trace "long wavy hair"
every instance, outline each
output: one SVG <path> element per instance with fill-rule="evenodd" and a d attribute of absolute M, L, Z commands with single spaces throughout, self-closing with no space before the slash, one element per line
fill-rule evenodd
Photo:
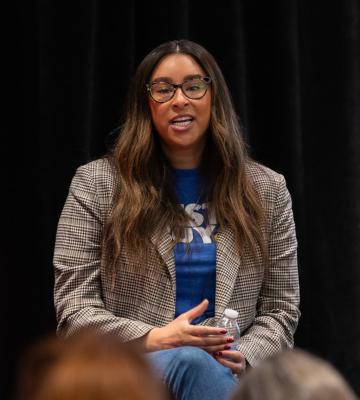
<path fill-rule="evenodd" d="M 218 230 L 228 227 L 232 230 L 240 256 L 247 246 L 254 256 L 266 257 L 266 246 L 262 227 L 264 212 L 260 197 L 254 188 L 247 172 L 247 167 L 250 160 L 228 88 L 220 68 L 211 54 L 199 44 L 186 40 L 177 40 L 162 44 L 149 53 L 139 65 L 130 86 L 123 120 L 117 140 L 108 157 L 117 175 L 118 189 L 114 199 L 111 213 L 104 230 L 103 250 L 106 266 L 115 273 L 122 251 L 129 251 L 143 263 L 146 258 L 147 252 L 153 245 L 151 239 L 155 231 L 159 236 L 170 230 L 175 244 L 183 237 L 190 218 L 178 203 L 174 193 L 172 169 L 161 148 L 160 140 L 153 125 L 146 90 L 146 86 L 154 69 L 165 56 L 172 54 L 185 54 L 191 56 L 211 78 L 211 115 L 206 144 L 202 157 L 200 169 L 203 176 L 204 188 L 201 198 L 208 202 L 208 215 L 215 215 Z"/>

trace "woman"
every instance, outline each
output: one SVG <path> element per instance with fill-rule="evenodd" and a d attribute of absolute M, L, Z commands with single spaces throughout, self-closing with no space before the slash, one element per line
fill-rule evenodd
<path fill-rule="evenodd" d="M 130 87 L 126 112 L 114 150 L 105 158 L 80 167 L 75 175 L 59 224 L 54 258 L 55 272 L 55 302 L 60 333 L 71 334 L 84 326 L 94 326 L 100 331 L 116 333 L 125 341 L 136 341 L 149 355 L 177 398 L 195 399 L 205 392 L 207 399 L 224 398 L 232 391 L 235 381 L 233 374 L 240 374 L 246 367 L 287 347 L 291 347 L 299 316 L 299 294 L 297 264 L 297 244 L 290 197 L 283 176 L 252 161 L 248 156 L 226 83 L 214 58 L 201 45 L 185 40 L 162 44 L 148 54 L 140 64 Z M 242 337 L 236 351 L 228 350 L 233 339 L 214 325 L 226 307 L 238 310 Z"/>

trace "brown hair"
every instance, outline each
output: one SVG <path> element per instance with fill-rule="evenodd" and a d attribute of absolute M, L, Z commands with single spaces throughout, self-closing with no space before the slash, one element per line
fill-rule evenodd
<path fill-rule="evenodd" d="M 121 253 L 125 248 L 138 255 L 139 259 L 143 259 L 151 245 L 150 239 L 155 229 L 162 234 L 170 228 L 175 243 L 184 236 L 184 230 L 189 218 L 176 200 L 171 181 L 171 167 L 162 152 L 158 137 L 154 131 L 145 88 L 154 69 L 165 56 L 179 53 L 191 56 L 212 79 L 212 103 L 209 133 L 200 168 L 204 176 L 205 186 L 204 199 L 210 204 L 208 213 L 215 216 L 219 229 L 230 227 L 234 233 L 240 254 L 248 246 L 254 255 L 261 254 L 266 257 L 265 240 L 261 228 L 264 215 L 264 211 L 258 194 L 255 190 L 247 173 L 247 166 L 250 161 L 237 116 L 234 109 L 229 91 L 221 70 L 212 55 L 200 45 L 187 40 L 178 40 L 165 43 L 156 48 L 145 57 L 137 69 L 129 91 L 125 116 L 118 138 L 112 152 L 108 156 L 116 172 L 119 185 L 110 217 L 105 227 L 103 247 L 106 265 L 114 268 Z"/>
<path fill-rule="evenodd" d="M 116 337 L 95 334 L 93 331 L 84 330 L 68 339 L 62 339 L 54 337 L 42 341 L 31 348 L 23 359 L 18 381 L 18 400 L 158 400 L 168 400 L 165 387 L 152 374 L 150 368 L 145 359 L 139 352 L 128 343 L 122 345 Z"/>
<path fill-rule="evenodd" d="M 297 349 L 285 351 L 263 362 L 249 371 L 241 378 L 239 387 L 232 399 L 235 400 L 351 400 L 356 400 L 357 397 L 343 378 L 329 363 L 307 352 Z"/>

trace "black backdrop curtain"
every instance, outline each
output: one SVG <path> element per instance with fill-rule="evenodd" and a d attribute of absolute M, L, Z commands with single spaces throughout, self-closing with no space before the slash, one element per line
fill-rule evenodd
<path fill-rule="evenodd" d="M 5 155 L 10 156 L 9 205 L 12 212 L 5 212 L 7 242 L 3 249 L 7 258 L 3 268 L 5 272 L 5 347 L 9 349 L 4 391 L 8 395 L 11 389 L 17 363 L 25 348 L 55 328 L 52 294 L 53 277 L 52 258 L 57 221 L 67 193 L 71 178 L 78 166 L 103 154 L 117 127 L 125 93 L 134 68 L 146 53 L 162 42 L 177 38 L 188 38 L 204 45 L 218 60 L 230 87 L 255 159 L 284 174 L 292 196 L 298 235 L 302 304 L 302 315 L 295 343 L 329 360 L 339 369 L 356 389 L 360 391 L 360 137 L 360 56 L 359 0 L 320 1 L 308 0 L 260 1 L 224 1 L 212 6 L 208 1 L 168 0 L 150 2 L 130 1 L 17 1 L 12 2 L 12 11 L 2 17 L 11 21 L 5 36 L 9 52 L 5 62 L 10 69 L 4 80 L 11 85 L 8 101 L 15 113 L 6 135 Z"/>

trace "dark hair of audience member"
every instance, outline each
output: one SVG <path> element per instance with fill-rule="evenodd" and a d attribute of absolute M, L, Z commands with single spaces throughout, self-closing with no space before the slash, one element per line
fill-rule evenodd
<path fill-rule="evenodd" d="M 19 371 L 17 400 L 141 400 L 164 400 L 168 398 L 165 388 L 159 380 L 153 375 L 149 365 L 143 355 L 133 346 L 128 343 L 122 344 L 117 338 L 107 335 L 98 335 L 91 331 L 83 332 L 66 340 L 54 337 L 48 338 L 31 347 L 23 358 Z"/>
<path fill-rule="evenodd" d="M 297 349 L 283 352 L 269 359 L 264 361 L 249 371 L 241 378 L 239 387 L 233 396 L 233 400 L 354 400 L 358 399 L 355 394 L 342 376 L 334 367 L 324 360 L 305 351 Z"/>

